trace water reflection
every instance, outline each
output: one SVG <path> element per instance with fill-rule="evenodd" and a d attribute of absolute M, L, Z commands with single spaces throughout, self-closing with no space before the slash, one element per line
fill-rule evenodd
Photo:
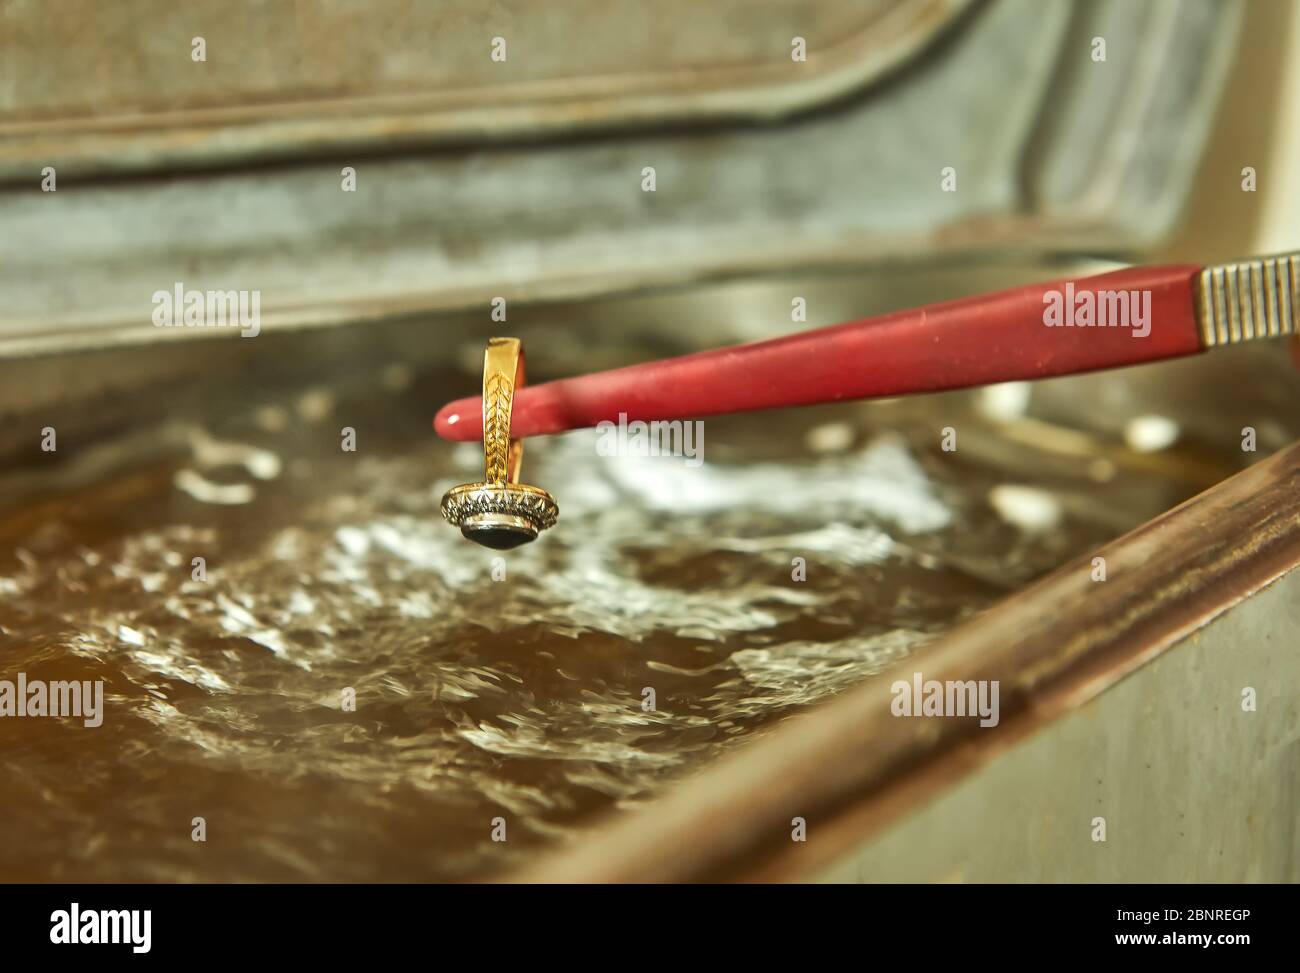
<path fill-rule="evenodd" d="M 956 396 L 710 421 L 704 467 L 668 458 L 598 457 L 593 432 L 530 444 L 529 476 L 558 497 L 562 522 L 534 545 L 501 555 L 465 542 L 437 513 L 442 491 L 477 471 L 479 452 L 437 442 L 424 426 L 446 388 L 403 375 L 361 396 L 289 395 L 216 412 L 210 423 L 137 434 L 115 445 L 131 459 L 70 483 L 59 473 L 0 520 L 0 622 L 4 674 L 106 680 L 106 720 L 95 731 L 55 721 L 0 719 L 2 877 L 33 880 L 421 880 L 477 877 L 517 863 L 603 809 L 627 807 L 783 718 L 887 667 L 919 643 L 1069 557 L 1156 513 L 1193 490 L 1186 481 L 1114 460 L 1103 483 L 1088 475 L 1096 455 L 1064 456 L 1026 434 L 1020 441 Z M 1052 506 L 1052 529 L 1023 529 L 987 501 L 991 494 L 1023 513 L 1025 490 Z M 962 450 L 942 453 L 936 430 L 962 416 Z M 358 451 L 341 451 L 336 425 L 357 429 Z M 493 818 L 506 819 L 508 841 L 491 841 Z M 207 842 L 190 839 L 196 817 L 206 820 Z M 992 492 L 1012 475 L 1021 493 Z M 394 415 L 420 419 L 395 430 Z"/>

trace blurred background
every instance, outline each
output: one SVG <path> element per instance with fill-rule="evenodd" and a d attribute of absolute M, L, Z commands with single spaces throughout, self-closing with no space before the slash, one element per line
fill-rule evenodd
<path fill-rule="evenodd" d="M 474 475 L 481 453 L 435 441 L 429 420 L 442 402 L 475 391 L 487 336 L 520 335 L 533 382 L 1138 260 L 1207 262 L 1295 248 L 1300 199 L 1300 10 L 1292 0 L 719 0 L 715 2 L 303 2 L 2 0 L 0 22 L 0 654 L 5 671 L 105 680 L 109 707 L 102 729 L 0 720 L 2 877 L 31 880 L 425 880 L 493 877 L 565 848 L 595 822 L 625 817 L 669 787 L 882 670 L 1056 568 L 1295 441 L 1300 382 L 1280 346 L 1231 348 L 1200 359 L 998 389 L 709 420 L 705 464 L 600 458 L 584 432 L 530 445 L 528 478 L 558 497 L 560 526 L 509 560 L 508 582 L 437 517 L 440 492 Z M 1295 876 L 1294 831 L 1271 830 L 1226 865 L 1134 835 L 1132 855 L 1151 880 Z M 153 293 L 176 287 L 259 292 L 262 332 L 152 326 Z M 839 877 L 1114 878 L 1116 865 L 1062 859 L 1058 872 L 1005 845 L 982 862 L 885 863 Z M 958 455 L 939 451 L 942 427 L 962 429 Z M 790 582 L 791 558 L 813 563 L 806 585 Z M 1259 430 L 1258 453 L 1239 448 L 1245 424 Z M 207 843 L 190 838 L 195 815 L 210 822 Z M 339 708 L 343 688 L 357 689 L 357 712 Z M 813 482 L 816 510 L 790 499 Z"/>

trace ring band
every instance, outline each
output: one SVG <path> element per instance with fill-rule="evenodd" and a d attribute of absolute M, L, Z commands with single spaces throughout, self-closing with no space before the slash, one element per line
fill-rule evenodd
<path fill-rule="evenodd" d="M 515 389 L 524 387 L 525 368 L 522 344 L 517 338 L 491 338 L 485 351 L 482 384 L 484 482 L 463 484 L 453 488 L 442 497 L 441 512 L 449 523 L 460 528 L 466 538 L 498 550 L 509 549 L 534 540 L 541 531 L 555 525 L 559 509 L 551 495 L 541 488 L 519 483 L 523 449 L 523 441 L 511 438 L 511 419 Z"/>
<path fill-rule="evenodd" d="M 525 363 L 521 342 L 514 338 L 491 338 L 485 352 L 482 394 L 483 432 L 485 459 L 485 483 L 518 483 L 519 469 L 522 458 L 523 441 L 511 440 L 510 435 L 514 389 L 525 384 Z"/>

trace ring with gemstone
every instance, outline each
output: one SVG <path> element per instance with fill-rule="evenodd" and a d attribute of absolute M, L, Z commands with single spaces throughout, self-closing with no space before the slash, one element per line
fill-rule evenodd
<path fill-rule="evenodd" d="M 518 482 L 524 443 L 510 437 L 512 408 L 515 390 L 525 385 L 525 367 L 522 345 L 518 338 L 490 338 L 484 357 L 482 398 L 485 471 L 483 482 L 462 484 L 451 489 L 442 498 L 440 510 L 449 523 L 460 528 L 464 537 L 493 549 L 506 550 L 534 540 L 541 531 L 554 525 L 558 517 L 558 507 L 553 497 L 544 489 Z"/>

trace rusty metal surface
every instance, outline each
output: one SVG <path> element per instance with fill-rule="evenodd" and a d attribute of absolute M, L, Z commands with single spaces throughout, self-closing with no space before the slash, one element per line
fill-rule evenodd
<path fill-rule="evenodd" d="M 1294 636 L 1300 628 L 1300 571 L 1294 570 L 1190 635 L 1181 645 L 944 792 L 940 797 L 860 844 L 852 841 L 859 824 L 851 813 L 819 828 L 855 845 L 816 877 L 830 882 L 1300 882 L 1300 696 L 1300 659 Z M 1093 840 L 1097 817 L 1106 821 L 1105 841 Z M 1246 690 L 1253 691 L 1253 709 L 1243 705 Z"/>
<path fill-rule="evenodd" d="M 673 881 L 720 878 L 806 877 L 1029 735 L 1089 702 L 1143 666 L 1172 650 L 1183 651 L 1188 637 L 1300 565 L 1300 450 L 1298 443 L 1176 508 L 1099 551 L 1108 560 L 1108 581 L 1093 581 L 1089 554 L 916 653 L 904 668 L 923 670 L 928 680 L 1000 680 L 1003 718 L 996 728 L 980 728 L 974 720 L 903 720 L 891 714 L 889 685 L 897 673 L 888 670 L 809 715 L 793 720 L 639 812 L 514 877 L 522 881 Z M 792 818 L 806 818 L 811 836 L 805 845 L 790 842 Z M 1297 726 L 1271 729 L 1293 740 Z M 1242 821 L 1224 821 L 1223 827 L 1245 827 Z M 1289 701 L 1292 725 L 1298 711 Z"/>
<path fill-rule="evenodd" d="M 1208 0 L 1044 5 L 1033 0 L 991 0 L 956 21 L 946 38 L 884 83 L 769 125 L 717 125 L 709 130 L 629 126 L 588 138 L 494 144 L 470 140 L 422 154 L 349 154 L 273 166 L 199 171 L 178 178 L 87 181 L 68 178 L 55 193 L 41 193 L 33 157 L 22 163 L 23 180 L 0 193 L 0 355 L 162 340 L 149 321 L 151 294 L 178 281 L 196 289 L 259 290 L 265 330 L 276 330 L 454 308 L 480 308 L 497 295 L 515 303 L 574 298 L 751 273 L 892 263 L 919 257 L 953 260 L 991 252 L 1132 249 L 1167 231 L 1178 215 L 1235 44 L 1239 6 Z M 1104 66 L 1088 61 L 1089 39 L 1097 33 L 1142 38 L 1139 44 L 1112 44 Z M 357 192 L 340 192 L 341 166 L 357 167 Z M 945 166 L 957 171 L 957 192 L 940 189 Z M 640 189 L 645 166 L 658 172 L 655 193 Z M 49 164 L 59 165 L 61 139 L 47 143 Z M 65 269 L 77 266 L 76 286 L 69 286 Z"/>
<path fill-rule="evenodd" d="M 55 162 L 74 174 L 190 164 L 414 142 L 507 138 L 649 123 L 781 117 L 869 85 L 934 39 L 973 0 L 870 0 L 846 4 L 824 0 L 727 0 L 710 4 L 705 17 L 691 0 L 566 0 L 555 2 L 445 0 L 274 4 L 201 0 L 180 6 L 156 0 L 61 2 L 57 4 L 9 0 L 0 7 L 0 39 L 6 59 L 0 98 L 0 176 L 16 177 Z M 792 61 L 792 38 L 803 37 L 809 52 L 806 61 Z M 191 60 L 192 38 L 206 42 L 205 61 Z M 505 41 L 503 61 L 491 57 L 497 36 Z"/>

